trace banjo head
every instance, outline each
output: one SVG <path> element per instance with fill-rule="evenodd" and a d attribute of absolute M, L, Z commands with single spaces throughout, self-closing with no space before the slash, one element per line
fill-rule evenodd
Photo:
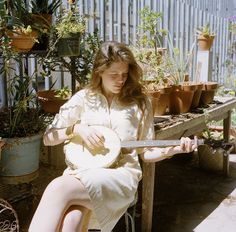
<path fill-rule="evenodd" d="M 110 167 L 116 160 L 119 155 L 120 151 L 120 140 L 116 133 L 112 130 L 106 127 L 102 126 L 91 126 L 96 130 L 103 134 L 105 140 L 104 144 L 104 148 L 100 149 L 91 149 L 86 146 L 83 142 L 79 136 L 77 136 L 72 139 L 64 146 L 64 150 L 66 161 L 70 166 L 71 164 L 72 168 L 93 168 Z"/>

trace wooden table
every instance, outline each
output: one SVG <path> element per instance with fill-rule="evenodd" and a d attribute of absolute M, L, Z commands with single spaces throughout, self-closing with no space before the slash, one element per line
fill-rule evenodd
<path fill-rule="evenodd" d="M 206 109 L 204 114 L 196 114 L 196 117 L 188 119 L 184 121 L 178 122 L 170 126 L 157 130 L 156 131 L 156 139 L 178 139 L 182 136 L 188 136 L 193 135 L 201 131 L 206 128 L 206 123 L 212 120 L 218 121 L 223 119 L 223 132 L 225 140 L 227 141 L 229 140 L 229 136 L 231 121 L 231 110 L 236 107 L 236 98 L 231 97 L 217 98 L 217 100 L 224 104 L 215 104 Z M 151 232 L 152 230 L 153 201 L 154 197 L 154 191 L 155 169 L 155 163 L 143 163 L 143 171 L 142 194 L 142 232 Z M 225 175 L 228 175 L 229 171 L 229 160 L 228 156 L 224 156 L 223 167 Z"/>

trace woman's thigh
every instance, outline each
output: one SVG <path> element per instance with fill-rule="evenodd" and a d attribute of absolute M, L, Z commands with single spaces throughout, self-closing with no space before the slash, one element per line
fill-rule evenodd
<path fill-rule="evenodd" d="M 64 175 L 54 179 L 52 182 L 50 182 L 46 189 L 43 196 L 51 198 L 54 201 L 63 201 L 67 206 L 76 205 L 80 205 L 85 207 L 89 209 L 91 209 L 91 203 L 89 195 L 86 189 L 79 179 L 78 179 L 73 176 L 68 175 Z"/>

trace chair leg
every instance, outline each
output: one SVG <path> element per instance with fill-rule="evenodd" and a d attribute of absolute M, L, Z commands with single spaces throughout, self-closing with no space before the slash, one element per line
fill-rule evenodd
<path fill-rule="evenodd" d="M 129 220 L 130 218 L 131 227 L 131 231 L 134 232 L 135 232 L 135 218 L 131 216 L 132 215 L 128 212 L 126 212 L 125 215 L 125 220 L 126 228 L 126 232 L 130 232 L 129 229 Z"/>
<path fill-rule="evenodd" d="M 82 230 L 82 232 L 87 232 L 88 230 L 89 223 L 92 212 L 90 209 L 84 216 Z"/>

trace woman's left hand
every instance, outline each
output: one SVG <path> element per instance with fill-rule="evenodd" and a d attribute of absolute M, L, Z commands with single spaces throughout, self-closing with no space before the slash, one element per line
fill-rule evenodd
<path fill-rule="evenodd" d="M 197 147 L 198 146 L 197 143 L 197 138 L 195 135 L 194 140 L 192 140 L 188 137 L 182 137 L 180 140 L 181 143 L 180 146 L 175 147 L 175 150 L 179 152 L 177 153 L 188 153 L 194 151 Z"/>

